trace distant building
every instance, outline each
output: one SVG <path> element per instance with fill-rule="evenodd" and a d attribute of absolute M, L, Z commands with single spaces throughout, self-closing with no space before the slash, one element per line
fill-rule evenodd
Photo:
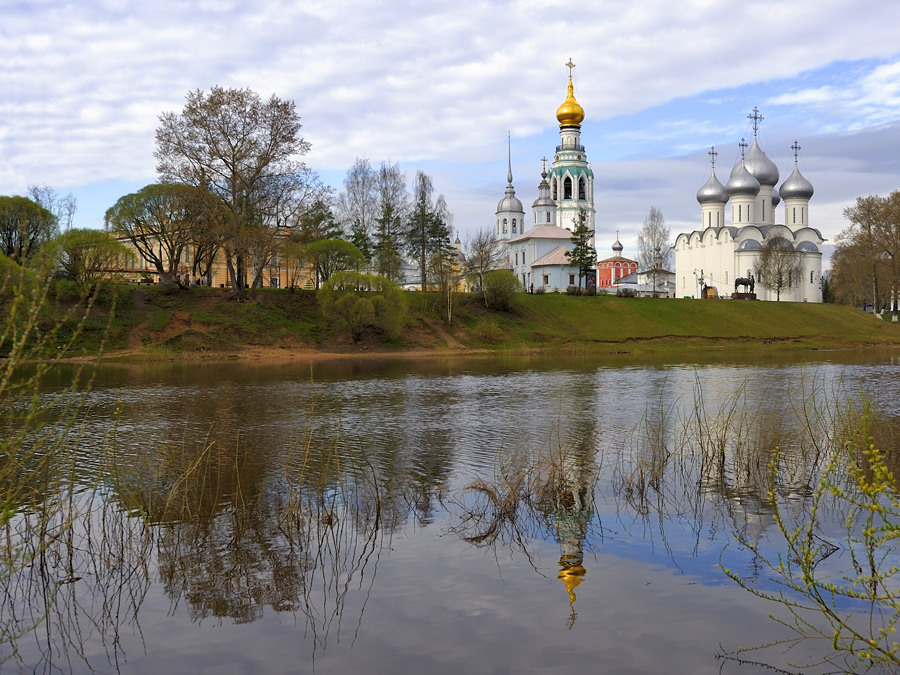
<path fill-rule="evenodd" d="M 579 212 L 583 210 L 592 233 L 594 229 L 593 173 L 587 160 L 585 148 L 581 144 L 580 129 L 585 113 L 575 98 L 571 70 L 574 66 L 570 59 L 567 95 L 556 114 L 560 127 L 560 143 L 556 148 L 553 161 L 548 171 L 545 159 L 537 198 L 532 204 L 533 226 L 528 229 L 523 203 L 516 197 L 511 168 L 511 156 L 508 166 L 507 187 L 495 213 L 495 235 L 506 251 L 507 265 L 526 289 L 534 288 L 549 291 L 564 291 L 569 285 L 579 285 L 578 268 L 570 264 L 564 253 L 573 249 L 571 238 Z M 595 271 L 591 269 L 587 279 L 581 278 L 582 286 L 596 284 Z"/>
<path fill-rule="evenodd" d="M 699 229 L 679 234 L 674 242 L 676 297 L 731 297 L 737 279 L 749 279 L 759 259 L 763 246 L 775 237 L 784 239 L 799 258 L 802 272 L 789 289 L 781 289 L 781 300 L 821 302 L 822 234 L 810 226 L 809 202 L 814 192 L 812 184 L 800 173 L 798 166 L 799 144 L 793 143 L 794 167 L 790 176 L 776 189 L 780 171 L 758 145 L 757 133 L 762 117 L 755 108 L 752 115 L 754 135 L 752 144 L 746 153 L 747 144 L 741 140 L 741 157 L 732 170 L 727 184 L 723 186 L 715 174 L 715 147 L 710 150 L 711 176 L 696 194 L 701 208 L 701 224 Z M 765 300 L 776 300 L 776 291 L 768 287 L 764 278 L 754 279 L 757 298 Z M 776 224 L 776 209 L 782 201 L 784 222 Z M 725 219 L 726 205 L 730 202 L 730 220 Z"/>
<path fill-rule="evenodd" d="M 622 278 L 638 270 L 638 265 L 637 261 L 631 260 L 622 256 L 623 246 L 618 239 L 618 233 L 617 238 L 612 247 L 614 255 L 597 263 L 597 283 L 598 291 L 606 289 L 612 290 L 613 292 Z"/>

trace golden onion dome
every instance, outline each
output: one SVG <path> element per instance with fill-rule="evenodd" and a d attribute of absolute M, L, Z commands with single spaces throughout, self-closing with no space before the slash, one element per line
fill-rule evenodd
<path fill-rule="evenodd" d="M 556 115 L 561 127 L 571 126 L 574 127 L 579 127 L 585 116 L 584 110 L 577 101 L 574 96 L 572 79 L 570 75 L 568 83 L 568 90 L 567 97 L 557 111 Z"/>

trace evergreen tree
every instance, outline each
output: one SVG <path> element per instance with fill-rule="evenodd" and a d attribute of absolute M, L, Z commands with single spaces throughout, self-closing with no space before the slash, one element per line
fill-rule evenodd
<path fill-rule="evenodd" d="M 588 224 L 588 215 L 586 209 L 580 209 L 575 219 L 575 227 L 572 235 L 573 249 L 567 252 L 566 256 L 578 269 L 578 286 L 580 290 L 582 277 L 587 277 L 587 273 L 595 267 L 597 256 L 592 242 L 593 236 L 593 231 Z"/>

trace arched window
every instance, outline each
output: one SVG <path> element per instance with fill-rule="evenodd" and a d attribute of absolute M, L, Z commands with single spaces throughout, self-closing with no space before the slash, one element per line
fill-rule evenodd
<path fill-rule="evenodd" d="M 549 223 L 551 222 L 551 215 L 549 211 L 546 214 L 546 222 Z"/>
<path fill-rule="evenodd" d="M 579 191 L 578 197 L 581 201 L 586 199 L 585 186 L 585 182 L 583 176 L 579 180 L 579 188 L 578 193 Z"/>
<path fill-rule="evenodd" d="M 558 197 L 557 186 L 557 182 L 556 178 L 554 178 L 552 184 L 552 197 L 555 201 Z"/>
<path fill-rule="evenodd" d="M 512 234 L 517 234 L 517 219 L 514 218 L 512 221 Z"/>
<path fill-rule="evenodd" d="M 515 264 L 517 267 L 519 263 L 518 258 L 518 251 L 516 251 L 515 256 Z"/>
<path fill-rule="evenodd" d="M 564 180 L 564 192 L 563 199 L 568 200 L 572 199 L 572 182 L 571 178 L 567 176 Z"/>
<path fill-rule="evenodd" d="M 503 230 L 502 230 L 504 234 L 507 233 L 508 229 L 508 223 L 507 219 L 503 219 Z"/>

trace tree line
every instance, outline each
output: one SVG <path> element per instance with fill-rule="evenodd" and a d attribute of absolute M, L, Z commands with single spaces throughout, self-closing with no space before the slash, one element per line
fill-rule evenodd
<path fill-rule="evenodd" d="M 303 160 L 311 145 L 301 134 L 302 124 L 294 103 L 274 96 L 264 100 L 253 90 L 214 87 L 209 91 L 189 91 L 182 111 L 160 114 L 154 154 L 159 181 L 121 198 L 105 213 L 106 237 L 85 233 L 69 234 L 76 204 L 71 196 L 59 199 L 51 189 L 34 187 L 28 197 L 0 197 L 0 253 L 23 264 L 46 244 L 63 236 L 109 252 L 101 259 L 90 257 L 82 271 L 116 267 L 113 260 L 127 252 L 117 242 L 125 241 L 155 272 L 161 283 L 183 285 L 208 279 L 215 260 L 224 262 L 229 285 L 240 298 L 250 289 L 264 285 L 266 269 L 277 266 L 285 270 L 289 286 L 299 282 L 301 269 L 313 268 L 316 288 L 336 272 L 349 269 L 378 274 L 394 282 L 404 281 L 406 259 L 418 267 L 418 281 L 423 290 L 447 277 L 454 250 L 451 241 L 452 215 L 443 196 L 436 192 L 431 176 L 418 170 L 410 192 L 400 165 L 383 162 L 375 169 L 367 159 L 358 159 L 348 172 L 341 193 L 335 194 Z"/>

